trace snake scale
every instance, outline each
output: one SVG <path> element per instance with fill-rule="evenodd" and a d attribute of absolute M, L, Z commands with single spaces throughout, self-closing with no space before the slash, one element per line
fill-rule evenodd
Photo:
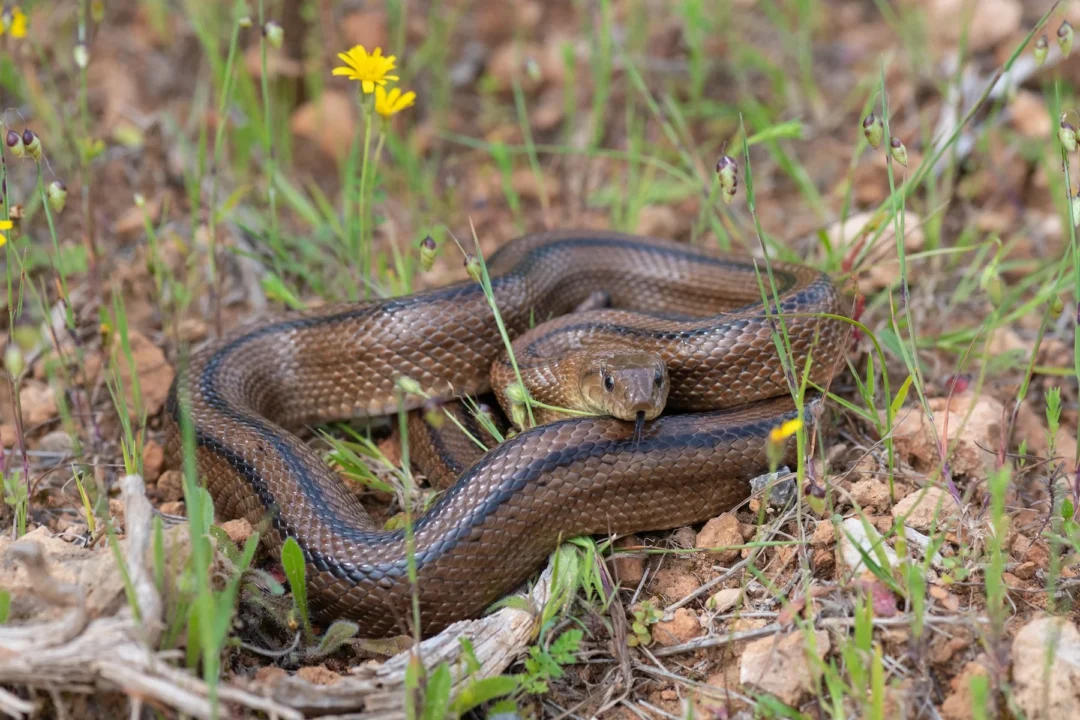
<path fill-rule="evenodd" d="M 532 394 L 593 410 L 606 394 L 622 396 L 625 407 L 606 416 L 546 417 L 482 455 L 414 523 L 422 633 L 429 636 L 457 620 L 473 618 L 529 577 L 561 541 L 577 535 L 662 530 L 706 520 L 747 499 L 750 479 L 767 471 L 766 439 L 770 430 L 797 414 L 771 333 L 780 326 L 764 312 L 759 281 L 769 283 L 762 264 L 683 243 L 603 231 L 558 231 L 526 235 L 505 244 L 487 260 L 493 294 Z M 507 375 L 505 346 L 481 285 L 470 280 L 401 297 L 318 307 L 238 330 L 194 352 L 175 380 L 165 412 L 169 463 L 180 462 L 180 407 L 189 407 L 196 443 L 196 465 L 222 519 L 245 518 L 263 530 L 263 539 L 275 552 L 288 536 L 296 539 L 304 553 L 312 612 L 319 619 L 354 619 L 366 638 L 408 633 L 411 603 L 403 531 L 376 528 L 354 493 L 294 431 L 335 419 L 374 417 L 398 412 L 396 384 L 402 375 L 416 382 L 425 394 L 448 401 L 484 393 Z M 827 276 L 804 265 L 773 263 L 772 274 L 795 369 L 801 370 L 812 354 L 811 381 L 827 384 L 843 354 L 844 324 L 835 317 L 840 295 Z M 599 292 L 606 299 L 602 308 L 582 310 Z M 421 408 L 423 397 L 408 395 L 405 410 Z M 586 361 L 561 362 L 564 352 L 585 354 Z M 820 395 L 804 409 L 820 408 Z M 501 404 L 506 388 L 495 387 Z"/>

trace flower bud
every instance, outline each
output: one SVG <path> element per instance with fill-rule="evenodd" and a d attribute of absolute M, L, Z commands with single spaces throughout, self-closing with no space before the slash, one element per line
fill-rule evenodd
<path fill-rule="evenodd" d="M 467 274 L 477 282 L 482 282 L 482 270 L 480 261 L 473 254 L 467 254 L 465 264 Z"/>
<path fill-rule="evenodd" d="M 523 428 L 525 424 L 526 418 L 525 406 L 520 404 L 514 404 L 511 408 L 511 420 L 515 427 L 519 428 Z"/>
<path fill-rule="evenodd" d="M 135 193 L 133 197 L 133 201 L 136 207 L 141 208 L 145 207 L 145 197 L 140 193 Z"/>
<path fill-rule="evenodd" d="M 1037 67 L 1041 67 L 1044 63 L 1046 59 L 1048 51 L 1048 39 L 1046 34 L 1042 34 L 1037 40 L 1034 47 L 1033 52 Z"/>
<path fill-rule="evenodd" d="M 1074 38 L 1074 32 L 1072 26 L 1067 20 L 1063 20 L 1057 31 L 1057 41 L 1063 57 L 1067 58 L 1070 55 Z"/>
<path fill-rule="evenodd" d="M 521 383 L 515 381 L 506 386 L 505 392 L 508 398 L 515 404 L 523 404 L 527 401 L 528 393 Z"/>
<path fill-rule="evenodd" d="M 25 129 L 22 137 L 22 141 L 28 154 L 35 160 L 40 160 L 42 152 L 41 143 L 38 136 L 29 129 Z"/>
<path fill-rule="evenodd" d="M 876 149 L 880 147 L 883 137 L 884 129 L 882 120 L 876 117 L 874 113 L 870 113 L 864 120 L 862 124 L 864 135 L 871 146 Z"/>
<path fill-rule="evenodd" d="M 406 394 L 417 395 L 424 395 L 423 391 L 419 383 L 410 377 L 404 376 L 400 376 L 396 382 L 397 386 Z"/>
<path fill-rule="evenodd" d="M 1072 218 L 1075 226 L 1080 228 L 1080 192 L 1076 195 L 1073 195 L 1070 200 Z"/>
<path fill-rule="evenodd" d="M 83 43 L 78 43 L 73 49 L 73 57 L 76 64 L 80 69 L 84 69 L 88 66 L 90 57 L 88 47 Z"/>
<path fill-rule="evenodd" d="M 267 41 L 273 48 L 278 49 L 282 47 L 284 35 L 283 27 L 274 21 L 267 21 L 263 27 L 263 34 Z"/>
<path fill-rule="evenodd" d="M 47 187 L 47 196 L 49 204 L 53 211 L 59 213 L 63 211 L 66 202 L 67 192 L 65 184 L 59 180 L 55 180 Z"/>
<path fill-rule="evenodd" d="M 253 26 L 253 19 L 249 16 L 242 16 L 238 21 L 239 27 L 244 28 L 249 28 Z"/>
<path fill-rule="evenodd" d="M 1051 318 L 1055 320 L 1061 317 L 1064 311 L 1064 303 L 1061 297 L 1059 296 L 1054 298 L 1053 302 L 1051 303 L 1050 312 Z"/>
<path fill-rule="evenodd" d="M 718 161 L 716 167 L 716 171 L 719 176 L 724 202 L 729 205 L 736 194 L 738 182 L 738 166 L 735 160 L 728 155 L 724 155 Z"/>
<path fill-rule="evenodd" d="M 1063 116 L 1060 122 L 1058 133 L 1059 140 L 1066 151 L 1070 153 L 1077 151 L 1077 137 L 1075 128 L 1065 120 Z"/>
<path fill-rule="evenodd" d="M 21 374 L 25 367 L 25 358 L 21 349 L 15 343 L 9 343 L 4 353 L 4 367 L 13 378 L 17 378 Z"/>
<path fill-rule="evenodd" d="M 435 262 L 437 246 L 434 240 L 431 236 L 426 236 L 421 244 L 420 253 L 420 261 L 422 269 L 426 272 L 431 270 Z"/>
<path fill-rule="evenodd" d="M 908 158 L 906 147 L 898 137 L 892 137 L 890 141 L 890 152 L 894 160 L 901 165 L 905 167 L 907 166 Z"/>
<path fill-rule="evenodd" d="M 6 143 L 16 157 L 21 158 L 25 156 L 25 146 L 19 133 L 9 129 L 6 135 Z"/>
<path fill-rule="evenodd" d="M 771 429 L 766 442 L 766 455 L 773 473 L 784 458 L 789 438 L 793 436 L 804 426 L 801 418 L 795 418 Z"/>

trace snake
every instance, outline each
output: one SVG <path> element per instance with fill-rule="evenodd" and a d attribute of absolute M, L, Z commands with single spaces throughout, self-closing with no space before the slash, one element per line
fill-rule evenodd
<path fill-rule="evenodd" d="M 658 531 L 703 522 L 743 503 L 750 496 L 750 480 L 775 468 L 775 429 L 791 419 L 816 420 L 823 402 L 821 390 L 837 372 L 846 342 L 838 289 L 827 274 L 802 263 L 772 261 L 668 239 L 601 230 L 554 230 L 522 235 L 504 243 L 483 262 L 484 275 L 399 296 L 326 304 L 243 325 L 191 351 L 179 366 L 163 413 L 168 463 L 182 461 L 184 419 L 190 420 L 196 470 L 219 519 L 246 518 L 272 552 L 293 537 L 303 552 L 310 615 L 318 620 L 348 619 L 357 623 L 362 637 L 377 638 L 412 633 L 414 592 L 423 636 L 431 636 L 456 622 L 479 617 L 502 597 L 529 580 L 561 542 L 578 536 Z M 372 420 L 408 411 L 412 419 L 436 402 L 458 406 L 487 392 L 517 421 L 504 440 L 461 460 L 441 431 L 417 431 L 415 455 L 442 456 L 451 469 L 448 485 L 412 522 L 412 534 L 377 525 L 343 477 L 301 436 L 303 429 L 337 420 Z M 794 465 L 796 442 L 786 442 L 780 460 Z M 815 385 L 800 404 L 794 402 L 803 379 Z"/>

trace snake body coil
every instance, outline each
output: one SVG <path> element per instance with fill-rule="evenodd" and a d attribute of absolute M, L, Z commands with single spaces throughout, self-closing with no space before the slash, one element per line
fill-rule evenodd
<path fill-rule="evenodd" d="M 702 521 L 733 507 L 749 495 L 748 480 L 768 470 L 765 442 L 769 429 L 796 415 L 771 331 L 781 327 L 765 315 L 754 263 L 674 242 L 603 232 L 581 231 L 532 234 L 505 244 L 488 262 L 496 304 L 512 339 L 528 333 L 536 355 L 553 342 L 552 327 L 578 347 L 612 335 L 662 357 L 670 375 L 669 410 L 686 411 L 649 420 L 636 438 L 634 424 L 606 416 L 569 419 L 529 429 L 486 453 L 414 523 L 422 631 L 426 635 L 479 613 L 534 572 L 560 540 L 583 534 L 659 530 Z M 276 550 L 286 537 L 295 537 L 304 553 L 313 612 L 320 618 L 354 618 L 367 638 L 408 632 L 410 597 L 403 532 L 378 530 L 345 483 L 291 429 L 336 419 L 397 413 L 395 382 L 401 375 L 414 379 L 427 394 L 446 399 L 486 392 L 504 349 L 493 313 L 478 283 L 465 282 L 400 298 L 323 307 L 236 332 L 194 354 L 175 382 L 166 411 L 170 463 L 180 456 L 180 400 L 187 397 L 195 433 L 197 466 L 221 518 L 247 518 L 254 526 L 268 519 L 265 541 Z M 836 312 L 837 292 L 826 276 L 801 265 L 773 264 L 774 278 L 796 373 L 813 353 L 812 380 L 827 383 L 841 354 L 843 323 L 811 314 Z M 567 315 L 601 290 L 617 309 Z M 409 396 L 406 409 L 419 408 L 423 399 Z M 556 326 L 532 325 L 556 318 Z"/>

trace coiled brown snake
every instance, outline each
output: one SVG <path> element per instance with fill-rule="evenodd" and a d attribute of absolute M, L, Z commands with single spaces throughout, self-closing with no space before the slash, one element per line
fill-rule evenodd
<path fill-rule="evenodd" d="M 768 471 L 765 447 L 768 432 L 796 413 L 772 332 L 786 333 L 796 375 L 812 353 L 811 381 L 827 384 L 842 354 L 844 322 L 823 315 L 837 312 L 838 292 L 826 276 L 805 266 L 772 263 L 783 323 L 766 316 L 759 281 L 770 287 L 764 265 L 680 243 L 607 232 L 562 231 L 529 235 L 507 243 L 487 261 L 493 293 L 523 373 L 540 380 L 531 393 L 548 404 L 614 412 L 628 417 L 575 417 L 525 430 L 483 455 L 414 525 L 422 631 L 426 635 L 477 614 L 532 575 L 560 541 L 579 535 L 659 530 L 700 522 L 735 506 L 749 496 L 749 479 Z M 310 447 L 289 431 L 310 423 L 397 413 L 396 381 L 406 375 L 432 396 L 448 399 L 487 392 L 491 380 L 512 373 L 493 314 L 479 284 L 472 280 L 399 298 L 326 306 L 239 331 L 196 352 L 178 376 L 166 410 L 170 463 L 179 456 L 179 397 L 189 397 L 198 466 L 220 518 L 247 518 L 256 527 L 266 519 L 264 539 L 275 551 L 291 535 L 304 550 L 312 609 L 318 618 L 353 618 L 366 638 L 408 632 L 411 604 L 403 532 L 377 529 L 353 493 Z M 595 348 L 600 360 L 561 362 L 555 356 L 567 348 Z M 607 295 L 612 309 L 572 312 L 599 291 Z M 666 392 L 666 410 L 654 420 L 653 404 Z M 407 396 L 406 410 L 421 407 L 422 397 Z M 605 393 L 622 398 L 605 405 Z"/>

